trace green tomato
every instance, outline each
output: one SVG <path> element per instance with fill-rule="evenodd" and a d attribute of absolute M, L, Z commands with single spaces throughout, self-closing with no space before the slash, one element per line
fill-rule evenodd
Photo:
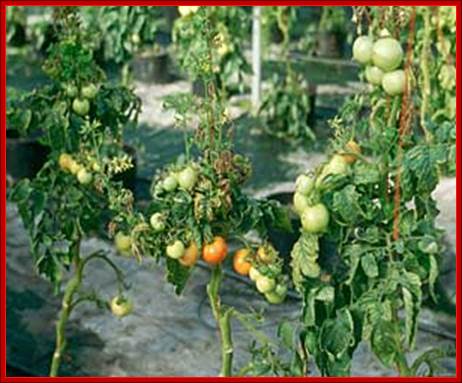
<path fill-rule="evenodd" d="M 384 74 L 384 73 L 381 69 L 376 66 L 367 66 L 365 70 L 365 75 L 366 79 L 370 84 L 375 85 L 381 85 Z"/>
<path fill-rule="evenodd" d="M 69 170 L 73 175 L 77 175 L 79 171 L 83 168 L 77 161 L 73 160 L 72 159 L 69 165 Z"/>
<path fill-rule="evenodd" d="M 98 88 L 93 84 L 91 83 L 87 85 L 82 87 L 81 91 L 81 95 L 85 98 L 87 99 L 91 99 L 95 98 L 98 92 Z"/>
<path fill-rule="evenodd" d="M 249 278 L 253 281 L 255 282 L 263 276 L 255 267 L 251 266 L 250 270 L 249 271 Z"/>
<path fill-rule="evenodd" d="M 178 178 L 178 182 L 181 188 L 188 190 L 192 189 L 196 183 L 197 179 L 198 176 L 196 171 L 191 167 L 187 167 L 180 172 L 179 173 L 177 177 Z"/>
<path fill-rule="evenodd" d="M 306 195 L 310 194 L 314 187 L 314 180 L 310 177 L 306 175 L 303 174 L 299 176 L 298 177 L 296 181 L 296 192 L 306 196 Z"/>
<path fill-rule="evenodd" d="M 345 160 L 343 156 L 339 155 L 334 155 L 331 159 L 328 165 L 329 174 L 345 174 L 348 170 L 348 164 Z"/>
<path fill-rule="evenodd" d="M 301 216 L 301 221 L 303 230 L 309 233 L 320 233 L 325 231 L 329 223 L 329 213 L 327 209 L 323 203 L 319 203 L 315 205 L 310 207 L 309 207 L 303 211 L 303 213 Z"/>
<path fill-rule="evenodd" d="M 61 153 L 58 160 L 59 165 L 62 171 L 70 171 L 70 167 L 74 161 L 71 155 L 70 155 L 66 153 Z"/>
<path fill-rule="evenodd" d="M 99 172 L 101 171 L 101 167 L 100 163 L 99 163 L 95 160 L 94 160 L 91 165 L 93 171 L 95 172 Z"/>
<path fill-rule="evenodd" d="M 152 228 L 153 228 L 155 232 L 162 232 L 165 228 L 165 224 L 163 215 L 160 213 L 155 213 L 151 215 L 150 220 L 150 224 Z"/>
<path fill-rule="evenodd" d="M 264 294 L 264 295 L 267 301 L 272 304 L 280 304 L 284 301 L 285 297 L 285 295 L 281 295 L 279 294 L 275 291 L 271 291 Z"/>
<path fill-rule="evenodd" d="M 328 164 L 325 165 L 321 172 L 316 181 L 316 186 L 319 187 L 324 180 L 328 175 L 339 175 L 347 173 L 348 169 L 348 163 L 344 156 L 340 155 L 334 155 L 331 159 Z"/>
<path fill-rule="evenodd" d="M 71 98 L 75 98 L 78 94 L 78 87 L 73 84 L 67 84 L 65 88 L 65 92 L 68 97 Z"/>
<path fill-rule="evenodd" d="M 354 41 L 352 51 L 353 49 L 353 58 L 361 64 L 367 64 L 371 61 L 372 57 L 373 41 L 370 37 L 366 36 L 360 36 Z"/>
<path fill-rule="evenodd" d="M 176 241 L 166 247 L 166 252 L 167 256 L 174 259 L 178 259 L 182 257 L 184 255 L 185 249 L 184 245 L 180 240 L 176 240 Z"/>
<path fill-rule="evenodd" d="M 257 251 L 257 256 L 259 260 L 266 264 L 273 263 L 276 259 L 277 255 L 276 251 L 273 246 L 268 245 L 266 246 L 260 246 Z"/>
<path fill-rule="evenodd" d="M 135 45 L 136 45 L 140 44 L 141 40 L 140 35 L 137 33 L 133 33 L 131 36 L 132 43 Z"/>
<path fill-rule="evenodd" d="M 133 310 L 133 303 L 131 299 L 125 298 L 121 296 L 116 296 L 111 300 L 110 305 L 111 311 L 113 315 L 119 318 L 123 317 L 130 314 Z"/>
<path fill-rule="evenodd" d="M 77 176 L 78 182 L 84 185 L 91 183 L 92 179 L 93 179 L 92 174 L 85 169 L 86 168 L 82 168 L 78 171 Z"/>
<path fill-rule="evenodd" d="M 75 98 L 73 101 L 72 106 L 73 111 L 77 114 L 81 116 L 85 116 L 89 113 L 90 107 L 89 101 L 86 99 Z"/>
<path fill-rule="evenodd" d="M 295 192 L 293 198 L 293 203 L 294 209 L 297 214 L 301 215 L 305 209 L 309 206 L 308 200 L 306 196 L 298 192 Z"/>
<path fill-rule="evenodd" d="M 398 68 L 402 62 L 403 56 L 403 50 L 400 43 L 395 39 L 391 37 L 386 37 L 378 40 L 373 44 L 372 60 L 375 66 L 379 67 L 382 71 L 388 72 L 392 71 Z"/>
<path fill-rule="evenodd" d="M 405 77 L 405 72 L 402 70 L 397 70 L 392 72 L 386 73 L 383 77 L 382 82 L 382 86 L 384 90 L 388 95 L 395 96 L 403 93 L 404 91 L 406 78 Z"/>
<path fill-rule="evenodd" d="M 117 250 L 122 254 L 127 253 L 131 250 L 132 242 L 132 240 L 130 236 L 125 234 L 122 232 L 118 232 L 115 236 L 115 245 Z"/>
<path fill-rule="evenodd" d="M 178 6 L 178 10 L 181 16 L 184 17 L 188 16 L 197 12 L 200 7 L 198 6 Z"/>
<path fill-rule="evenodd" d="M 267 277 L 262 275 L 261 277 L 256 280 L 256 284 L 257 290 L 261 293 L 266 293 L 275 289 L 276 283 L 274 279 Z"/>
<path fill-rule="evenodd" d="M 178 184 L 178 182 L 175 176 L 171 175 L 168 175 L 163 181 L 163 185 L 162 183 L 164 190 L 165 190 L 169 192 L 173 191 L 177 188 Z"/>

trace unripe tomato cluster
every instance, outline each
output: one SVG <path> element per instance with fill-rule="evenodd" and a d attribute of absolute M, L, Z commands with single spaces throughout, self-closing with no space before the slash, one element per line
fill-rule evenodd
<path fill-rule="evenodd" d="M 281 261 L 277 252 L 271 244 L 264 244 L 257 249 L 256 254 L 249 248 L 244 248 L 240 249 L 234 254 L 233 263 L 233 268 L 238 274 L 249 277 L 255 284 L 258 291 L 263 294 L 268 302 L 274 304 L 278 304 L 283 302 L 287 294 L 287 280 L 282 276 Z"/>
<path fill-rule="evenodd" d="M 303 173 L 297 178 L 296 183 L 295 192 L 293 198 L 293 209 L 299 216 L 301 220 L 302 231 L 310 234 L 319 235 L 325 232 L 329 226 L 330 214 L 327 208 L 323 203 L 319 201 L 319 193 L 325 183 L 327 178 L 332 175 L 341 175 L 346 174 L 349 170 L 349 166 L 357 160 L 357 156 L 361 154 L 361 148 L 354 140 L 350 140 L 344 145 L 345 152 L 335 154 L 322 168 L 315 178 Z M 304 265 L 304 274 L 311 278 L 316 278 L 320 276 L 321 269 L 315 257 L 308 259 L 308 264 Z"/>
<path fill-rule="evenodd" d="M 167 192 L 173 192 L 178 188 L 189 191 L 193 189 L 197 182 L 198 178 L 198 172 L 192 163 L 181 170 L 177 172 L 169 172 L 166 176 L 162 181 L 161 185 L 163 190 Z"/>
<path fill-rule="evenodd" d="M 395 96 L 403 93 L 405 87 L 406 77 L 404 71 L 400 67 L 403 60 L 404 53 L 400 43 L 395 38 L 391 37 L 388 31 L 383 30 L 378 38 L 375 42 L 370 36 L 359 36 L 353 44 L 353 58 L 359 63 L 366 66 L 365 71 L 366 80 L 371 84 L 375 86 L 381 86 L 388 95 Z"/>
<path fill-rule="evenodd" d="M 72 104 L 72 110 L 78 115 L 84 117 L 89 114 L 90 108 L 90 100 L 94 99 L 98 92 L 98 88 L 94 83 L 89 83 L 81 87 L 80 92 L 76 84 L 70 83 L 65 85 L 64 91 L 69 98 L 73 99 Z"/>
<path fill-rule="evenodd" d="M 92 173 L 84 166 L 77 162 L 71 155 L 66 153 L 62 153 L 59 157 L 58 161 L 60 168 L 64 171 L 69 172 L 74 175 L 75 175 L 79 183 L 83 185 L 87 185 L 91 183 L 93 179 Z"/>

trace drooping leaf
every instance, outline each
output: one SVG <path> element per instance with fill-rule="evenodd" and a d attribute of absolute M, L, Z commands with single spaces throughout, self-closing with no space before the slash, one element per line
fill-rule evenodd
<path fill-rule="evenodd" d="M 377 262 L 374 254 L 372 253 L 368 253 L 361 256 L 361 266 L 366 275 L 370 278 L 375 278 L 379 276 L 379 271 Z"/>

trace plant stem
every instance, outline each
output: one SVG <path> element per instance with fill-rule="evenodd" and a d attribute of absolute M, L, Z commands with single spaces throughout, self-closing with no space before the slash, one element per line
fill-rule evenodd
<path fill-rule="evenodd" d="M 79 256 L 80 241 L 77 241 L 72 250 L 76 252 L 76 259 L 75 257 L 76 268 L 75 275 L 71 278 L 67 284 L 62 301 L 62 306 L 56 326 L 56 344 L 52 359 L 50 370 L 50 377 L 57 377 L 61 361 L 62 355 L 66 347 L 65 328 L 73 307 L 72 301 L 75 293 L 77 292 L 80 287 L 82 280 L 82 263 Z"/>
<path fill-rule="evenodd" d="M 233 312 L 232 308 L 228 308 L 222 313 L 221 299 L 220 301 L 219 291 L 223 275 L 222 269 L 220 265 L 217 265 L 212 271 L 211 279 L 207 287 L 207 291 L 213 314 L 218 325 L 221 344 L 222 363 L 220 376 L 232 376 L 233 347 L 231 325 L 230 320 Z"/>

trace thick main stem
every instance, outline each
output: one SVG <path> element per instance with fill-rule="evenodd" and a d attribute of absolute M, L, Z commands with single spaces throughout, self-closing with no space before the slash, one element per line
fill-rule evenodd
<path fill-rule="evenodd" d="M 50 372 L 50 377 L 57 377 L 59 369 L 61 363 L 62 355 L 66 347 L 65 328 L 73 307 L 72 303 L 74 295 L 80 287 L 82 280 L 82 263 L 79 257 L 79 252 L 80 242 L 77 242 L 73 251 L 76 251 L 76 270 L 75 275 L 71 278 L 67 284 L 62 301 L 62 306 L 56 326 L 56 341 L 55 350 L 52 357 Z"/>
<path fill-rule="evenodd" d="M 233 347 L 231 325 L 230 321 L 232 313 L 232 308 L 227 308 L 223 313 L 222 310 L 219 291 L 223 274 L 220 264 L 213 269 L 210 281 L 207 287 L 207 291 L 213 314 L 218 326 L 220 336 L 222 361 L 220 376 L 232 376 Z"/>

